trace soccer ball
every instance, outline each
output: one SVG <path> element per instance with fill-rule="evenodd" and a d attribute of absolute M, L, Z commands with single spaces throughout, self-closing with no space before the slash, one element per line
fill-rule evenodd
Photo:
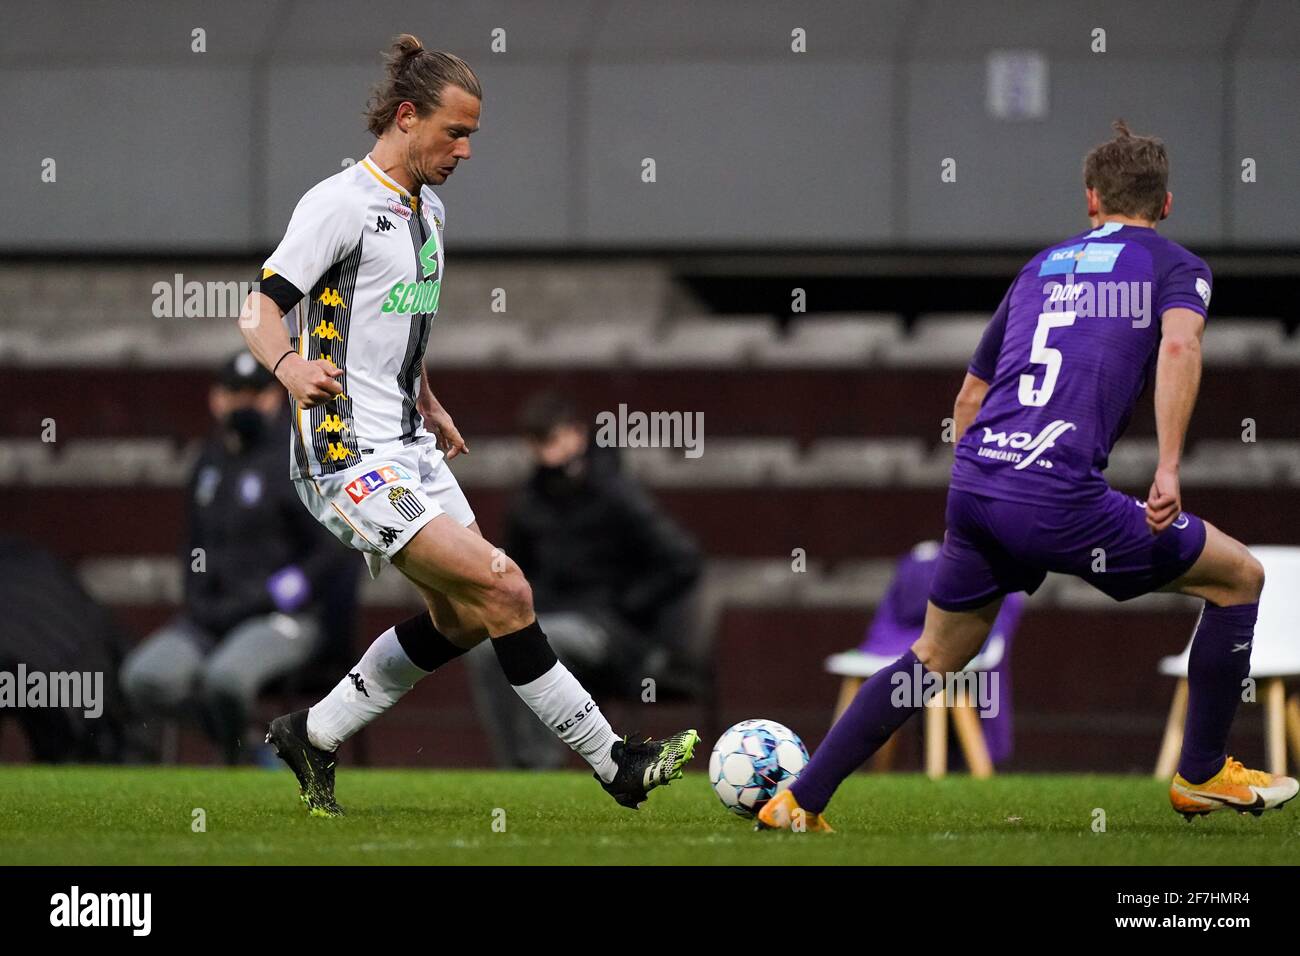
<path fill-rule="evenodd" d="M 735 724 L 720 737 L 711 754 L 709 767 L 710 781 L 720 800 L 732 812 L 747 818 L 755 816 L 771 798 L 791 785 L 809 760 L 808 752 L 798 735 L 782 724 L 767 719 L 751 719 Z"/>

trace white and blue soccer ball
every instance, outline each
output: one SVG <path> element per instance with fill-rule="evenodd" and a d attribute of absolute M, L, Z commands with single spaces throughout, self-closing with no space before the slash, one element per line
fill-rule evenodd
<path fill-rule="evenodd" d="M 747 818 L 755 816 L 769 800 L 792 785 L 809 760 L 809 753 L 798 735 L 780 723 L 764 719 L 751 719 L 735 724 L 720 737 L 711 754 L 709 767 L 710 781 L 720 800 L 732 812 Z"/>

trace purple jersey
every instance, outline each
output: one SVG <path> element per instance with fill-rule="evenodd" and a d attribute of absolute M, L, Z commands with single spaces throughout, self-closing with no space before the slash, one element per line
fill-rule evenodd
<path fill-rule="evenodd" d="M 1039 252 L 1018 274 L 986 329 L 968 371 L 991 384 L 977 417 L 957 445 L 950 487 L 996 499 L 1077 506 L 1095 502 L 1108 492 L 1103 474 L 1112 446 L 1122 433 L 1155 365 L 1164 311 L 1178 306 L 1205 315 L 1210 298 L 1211 273 L 1203 261 L 1150 228 L 1110 223 Z"/>

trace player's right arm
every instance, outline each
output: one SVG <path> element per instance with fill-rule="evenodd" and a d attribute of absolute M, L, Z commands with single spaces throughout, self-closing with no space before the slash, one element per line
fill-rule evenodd
<path fill-rule="evenodd" d="M 284 312 L 275 300 L 260 291 L 250 292 L 241 312 L 239 326 L 249 350 L 262 365 L 273 372 L 301 408 L 310 408 L 328 401 L 343 391 L 337 380 L 344 372 L 324 360 L 307 361 L 294 350 L 283 322 Z"/>
<path fill-rule="evenodd" d="M 968 371 L 955 401 L 953 414 L 954 428 L 953 444 L 958 442 L 973 422 L 981 407 L 989 387 L 989 382 Z"/>
<path fill-rule="evenodd" d="M 1162 332 L 1157 361 L 1154 399 L 1158 448 L 1158 464 L 1147 502 L 1147 523 L 1153 533 L 1160 533 L 1176 519 L 1181 510 L 1179 469 L 1186 433 L 1198 392 L 1202 366 L 1201 342 L 1205 321 L 1203 316 L 1190 308 L 1176 307 L 1162 313 Z"/>
<path fill-rule="evenodd" d="M 981 407 L 995 373 L 1005 332 L 1011 294 L 1015 286 L 1014 280 L 985 329 L 970 363 L 964 381 L 955 401 L 953 414 L 954 430 L 954 447 L 974 421 Z"/>
<path fill-rule="evenodd" d="M 254 356 L 280 380 L 301 409 L 323 404 L 342 392 L 343 370 L 321 359 L 309 361 L 295 351 L 283 319 L 332 266 L 352 253 L 360 240 L 365 206 L 336 176 L 310 189 L 298 202 L 282 240 L 263 266 L 257 292 L 251 292 L 241 313 L 240 330 Z"/>

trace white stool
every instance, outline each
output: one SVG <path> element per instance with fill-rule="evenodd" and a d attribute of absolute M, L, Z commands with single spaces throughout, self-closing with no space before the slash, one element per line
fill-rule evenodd
<path fill-rule="evenodd" d="M 926 704 L 924 728 L 926 774 L 932 779 L 944 777 L 947 771 L 947 718 L 950 713 L 963 755 L 973 777 L 983 779 L 993 776 L 993 766 L 976 712 L 964 695 L 955 700 L 951 708 L 945 706 L 944 695 L 939 694 Z M 825 670 L 842 678 L 833 720 L 838 720 L 865 680 L 894 663 L 897 658 L 854 650 L 829 656 L 825 662 Z M 963 671 L 976 672 L 993 670 L 1001 662 L 1006 650 L 1006 641 L 1002 634 L 996 633 L 989 637 L 980 653 L 967 664 Z M 871 763 L 871 770 L 878 772 L 887 771 L 892 765 L 897 739 L 896 733 L 878 750 Z"/>

